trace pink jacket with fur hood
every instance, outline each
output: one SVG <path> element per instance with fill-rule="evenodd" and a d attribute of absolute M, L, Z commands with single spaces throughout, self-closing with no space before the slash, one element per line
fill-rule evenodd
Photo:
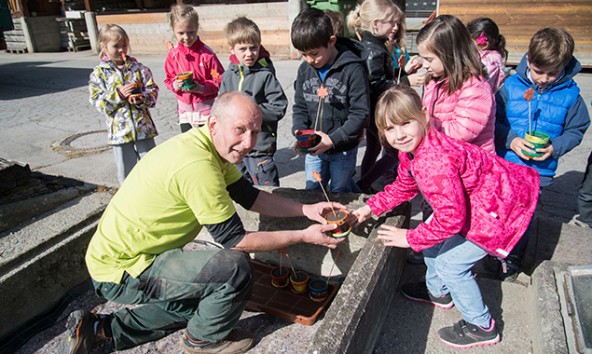
<path fill-rule="evenodd" d="M 371 198 L 367 202 L 374 214 L 379 215 L 390 210 L 421 192 L 434 211 L 432 220 L 406 232 L 407 241 L 416 252 L 435 245 L 459 233 L 488 252 L 505 258 L 525 232 L 534 213 L 537 204 L 539 192 L 539 179 L 538 172 L 532 168 L 511 163 L 474 145 L 451 138 L 431 128 L 413 157 L 408 153 L 399 152 L 398 176 L 395 182 Z"/>
<path fill-rule="evenodd" d="M 447 91 L 448 78 L 439 81 L 431 80 L 424 87 L 423 105 L 428 109 L 433 124 L 437 129 L 454 138 L 474 144 L 491 153 L 495 153 L 494 137 L 495 123 L 495 99 L 490 86 L 485 79 L 473 76 L 465 81 L 462 87 L 449 95 Z"/>

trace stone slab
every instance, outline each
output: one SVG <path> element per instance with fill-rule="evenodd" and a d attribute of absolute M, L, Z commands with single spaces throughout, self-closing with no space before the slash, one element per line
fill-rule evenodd
<path fill-rule="evenodd" d="M 84 257 L 89 241 L 95 230 L 99 218 L 111 197 L 110 193 L 102 192 L 83 196 L 62 205 L 46 215 L 41 215 L 30 223 L 3 235 L 0 239 L 0 308 L 0 338 L 5 338 L 32 319 L 50 310 L 68 291 L 89 278 L 84 261 Z"/>

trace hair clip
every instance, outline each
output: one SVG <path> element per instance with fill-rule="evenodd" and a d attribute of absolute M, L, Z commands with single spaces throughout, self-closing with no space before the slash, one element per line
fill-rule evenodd
<path fill-rule="evenodd" d="M 484 33 L 485 32 L 481 32 L 481 33 L 476 39 L 476 43 L 480 46 L 486 45 L 488 44 L 488 40 Z"/>

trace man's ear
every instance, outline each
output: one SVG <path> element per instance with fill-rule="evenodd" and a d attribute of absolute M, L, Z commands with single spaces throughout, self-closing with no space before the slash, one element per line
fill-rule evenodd
<path fill-rule="evenodd" d="M 210 133 L 211 136 L 215 135 L 215 128 L 218 122 L 216 117 L 214 115 L 210 115 L 208 118 L 208 122 L 207 123 Z"/>

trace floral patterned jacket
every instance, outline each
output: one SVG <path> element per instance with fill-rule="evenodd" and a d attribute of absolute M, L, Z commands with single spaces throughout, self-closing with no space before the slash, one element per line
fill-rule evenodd
<path fill-rule="evenodd" d="M 96 66 L 90 76 L 89 83 L 90 96 L 89 101 L 97 110 L 105 115 L 108 132 L 108 144 L 117 145 L 155 137 L 158 134 L 153 120 L 148 109 L 155 106 L 159 89 L 153 78 L 151 70 L 140 63 L 134 58 L 128 56 L 124 64 L 124 68 L 120 71 L 113 62 L 104 55 L 100 64 Z M 135 105 L 120 96 L 117 89 L 125 84 L 134 82 L 141 84 L 141 92 L 144 96 L 143 103 Z"/>

